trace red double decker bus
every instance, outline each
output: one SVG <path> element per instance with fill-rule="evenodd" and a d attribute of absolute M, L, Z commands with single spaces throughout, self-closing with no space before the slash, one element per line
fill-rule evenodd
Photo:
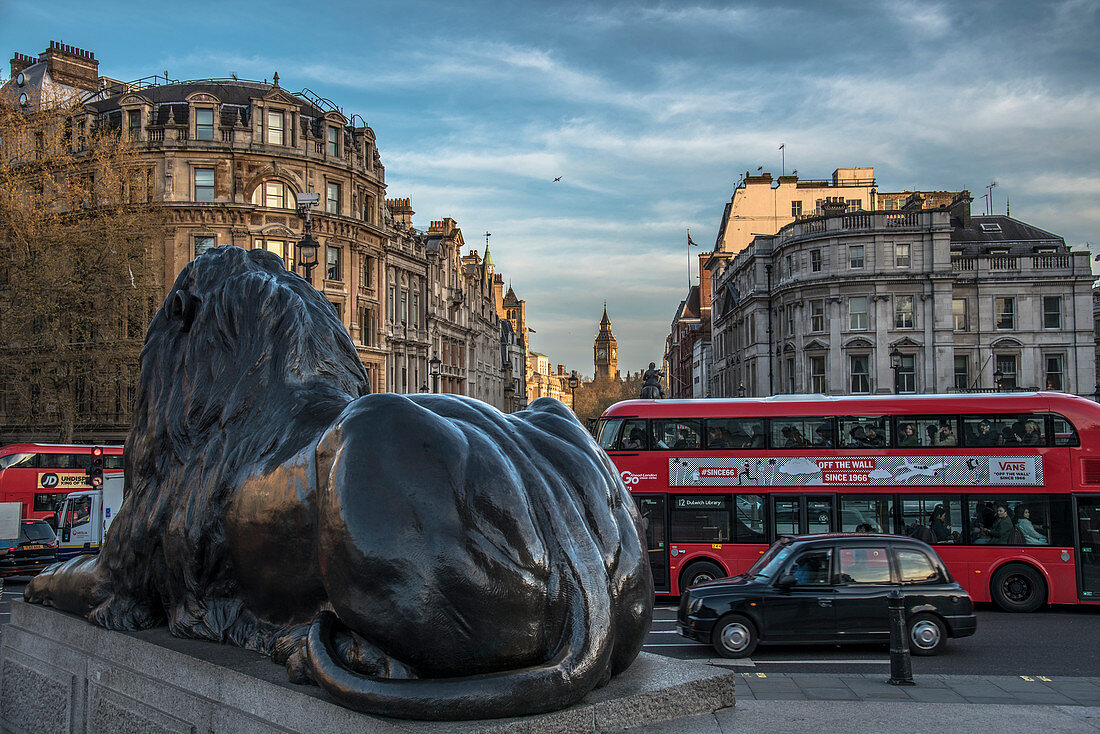
<path fill-rule="evenodd" d="M 992 601 L 1008 611 L 1031 611 L 1044 604 L 1100 603 L 1100 404 L 1063 393 L 1037 393 L 848 397 L 786 395 L 760 399 L 627 401 L 612 405 L 599 420 L 596 439 L 612 458 L 644 517 L 654 581 L 659 594 L 678 595 L 683 588 L 711 578 L 742 573 L 779 535 L 827 532 L 882 532 L 907 535 L 931 543 L 975 602 Z"/>
<path fill-rule="evenodd" d="M 7 502 L 20 501 L 23 505 L 23 518 L 52 520 L 54 512 L 61 504 L 68 493 L 76 490 L 91 489 L 86 472 L 94 447 L 86 445 L 65 445 L 22 443 L 0 447 L 0 501 Z M 103 446 L 103 468 L 105 473 L 122 472 L 122 446 Z"/>

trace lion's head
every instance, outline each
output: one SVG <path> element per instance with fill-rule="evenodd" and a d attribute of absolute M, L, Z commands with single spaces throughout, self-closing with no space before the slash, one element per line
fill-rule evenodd
<path fill-rule="evenodd" d="M 280 259 L 268 251 L 225 246 L 210 250 L 183 269 L 148 330 L 142 355 L 139 398 L 126 448 L 127 508 L 117 521 L 126 525 L 111 536 L 145 541 L 150 546 L 108 555 L 112 572 L 134 574 L 122 564 L 131 553 L 143 553 L 157 566 L 185 565 L 167 574 L 151 572 L 165 584 L 187 584 L 187 589 L 156 588 L 164 603 L 208 590 L 203 587 L 218 583 L 224 571 L 223 521 L 227 497 L 244 476 L 258 468 L 277 465 L 312 442 L 350 400 L 370 392 L 368 378 L 349 335 L 324 297 L 309 283 L 284 268 Z"/>

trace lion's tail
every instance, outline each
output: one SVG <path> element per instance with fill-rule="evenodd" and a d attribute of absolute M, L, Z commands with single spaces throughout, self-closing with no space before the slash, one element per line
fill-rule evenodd
<path fill-rule="evenodd" d="M 553 655 L 542 664 L 515 670 L 453 678 L 421 679 L 380 679 L 360 675 L 340 665 L 334 654 L 333 632 L 336 615 L 325 610 L 312 624 L 307 641 L 307 657 L 315 680 L 343 705 L 367 713 L 400 718 L 448 720 L 511 717 L 534 714 L 565 708 L 578 702 L 592 690 L 609 679 L 614 640 L 606 579 L 579 579 L 577 559 L 573 558 L 571 564 L 574 570 L 573 587 L 559 645 Z"/>

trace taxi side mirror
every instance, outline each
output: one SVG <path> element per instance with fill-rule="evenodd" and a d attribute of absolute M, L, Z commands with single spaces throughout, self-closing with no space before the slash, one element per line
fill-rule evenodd
<path fill-rule="evenodd" d="M 776 586 L 781 589 L 787 590 L 797 584 L 797 578 L 792 574 L 784 574 L 777 579 Z"/>

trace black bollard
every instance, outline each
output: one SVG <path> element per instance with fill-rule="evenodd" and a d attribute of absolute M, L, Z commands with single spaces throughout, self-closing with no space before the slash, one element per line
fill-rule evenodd
<path fill-rule="evenodd" d="M 892 685 L 914 685 L 912 674 L 910 652 L 906 627 L 904 594 L 899 590 L 893 590 L 888 595 L 888 602 L 890 621 L 890 653 L 891 677 L 887 682 Z"/>

